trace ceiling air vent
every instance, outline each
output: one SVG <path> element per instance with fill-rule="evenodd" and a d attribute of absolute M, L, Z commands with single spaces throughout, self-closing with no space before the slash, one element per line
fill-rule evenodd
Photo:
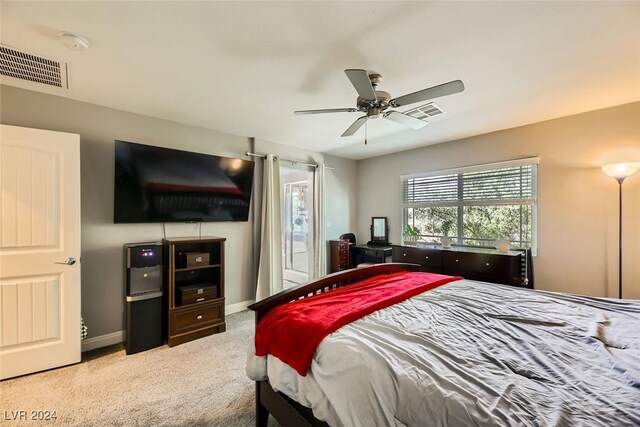
<path fill-rule="evenodd" d="M 67 64 L 65 63 L 20 51 L 4 45 L 0 45 L 0 74 L 7 77 L 62 88 L 68 89 L 67 68 Z"/>
<path fill-rule="evenodd" d="M 425 120 L 432 117 L 442 114 L 445 112 L 441 107 L 432 102 L 420 106 L 412 109 L 403 113 L 405 114 L 421 120 Z"/>

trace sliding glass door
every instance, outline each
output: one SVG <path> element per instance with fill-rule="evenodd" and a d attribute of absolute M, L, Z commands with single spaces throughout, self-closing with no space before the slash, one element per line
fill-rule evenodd
<path fill-rule="evenodd" d="M 282 198 L 282 239 L 283 261 L 283 272 L 284 286 L 287 287 L 306 282 L 309 278 L 311 256 L 313 239 L 312 232 L 312 223 L 311 219 L 313 199 L 312 195 L 313 187 L 310 171 L 281 166 Z"/>
<path fill-rule="evenodd" d="M 308 184 L 307 181 L 284 184 L 285 196 L 285 210 L 284 214 L 285 220 L 284 264 L 286 269 L 308 274 L 308 234 L 309 230 L 308 217 L 306 198 Z"/>

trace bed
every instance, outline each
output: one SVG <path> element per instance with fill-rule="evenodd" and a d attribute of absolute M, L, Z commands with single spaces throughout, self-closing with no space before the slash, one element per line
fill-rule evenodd
<path fill-rule="evenodd" d="M 256 383 L 256 426 L 266 426 L 270 413 L 284 426 L 313 426 L 520 425 L 542 426 L 549 425 L 640 425 L 640 301 L 595 298 L 523 289 L 466 280 L 454 280 L 349 323 L 324 338 L 315 351 L 308 371 L 305 375 L 273 355 L 256 356 L 255 342 L 248 348 L 247 373 Z M 278 306 L 319 294 L 325 295 L 368 280 L 418 271 L 420 266 L 405 264 L 380 264 L 330 275 L 310 283 L 289 289 L 250 306 L 256 313 L 256 325 Z"/>

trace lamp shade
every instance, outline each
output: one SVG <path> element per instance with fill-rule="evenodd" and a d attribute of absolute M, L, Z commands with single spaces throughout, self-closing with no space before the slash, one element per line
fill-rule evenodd
<path fill-rule="evenodd" d="M 608 176 L 618 179 L 623 179 L 632 175 L 637 172 L 640 168 L 640 162 L 627 162 L 623 163 L 616 163 L 603 165 L 602 168 L 603 172 Z"/>

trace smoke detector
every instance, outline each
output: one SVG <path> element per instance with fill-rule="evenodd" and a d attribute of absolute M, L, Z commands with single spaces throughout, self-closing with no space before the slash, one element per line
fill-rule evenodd
<path fill-rule="evenodd" d="M 74 33 L 68 32 L 60 32 L 58 35 L 63 42 L 66 46 L 73 50 L 82 51 L 88 50 L 90 44 L 88 40 L 84 37 L 80 35 Z"/>

